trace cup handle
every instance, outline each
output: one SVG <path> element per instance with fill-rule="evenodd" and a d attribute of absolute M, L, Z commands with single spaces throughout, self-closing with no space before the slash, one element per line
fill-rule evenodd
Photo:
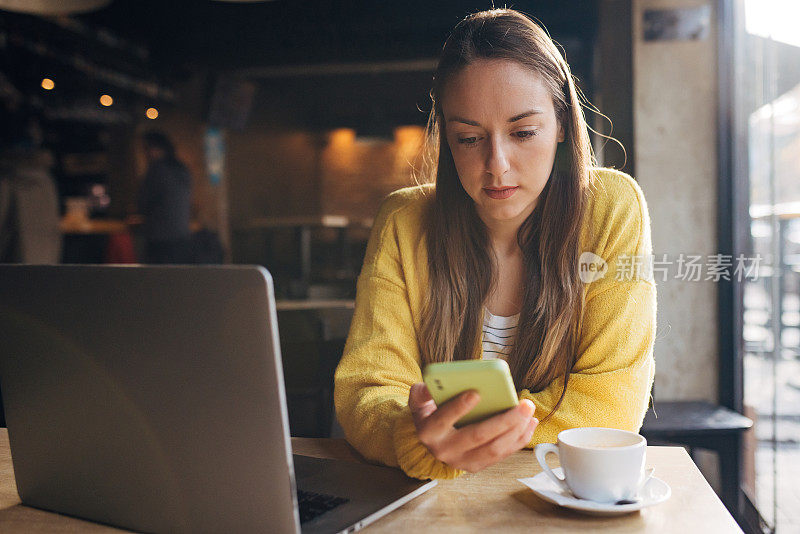
<path fill-rule="evenodd" d="M 535 448 L 535 455 L 538 462 L 542 468 L 544 473 L 559 487 L 571 494 L 571 492 L 564 479 L 558 477 L 547 464 L 545 459 L 548 453 L 553 453 L 559 456 L 557 445 L 550 443 L 544 443 L 542 444 L 538 444 Z"/>

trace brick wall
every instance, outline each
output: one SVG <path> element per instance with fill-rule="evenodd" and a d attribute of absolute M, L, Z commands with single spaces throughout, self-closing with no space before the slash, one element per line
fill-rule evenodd
<path fill-rule="evenodd" d="M 231 216 L 235 226 L 255 217 L 302 215 L 342 215 L 357 219 L 373 217 L 382 199 L 390 192 L 413 183 L 411 173 L 413 164 L 418 165 L 424 129 L 415 125 L 395 128 L 393 139 L 373 138 L 359 138 L 353 129 L 339 129 L 323 134 L 303 132 L 277 133 L 252 129 L 228 134 L 226 160 Z"/>
<path fill-rule="evenodd" d="M 390 192 L 413 183 L 411 174 L 412 165 L 419 164 L 418 157 L 423 138 L 423 129 L 413 126 L 395 128 L 394 139 L 360 140 L 353 130 L 343 129 L 332 131 L 328 137 L 328 142 L 322 151 L 321 180 L 321 209 L 324 214 L 344 215 L 355 218 L 372 217 L 384 197 Z"/>

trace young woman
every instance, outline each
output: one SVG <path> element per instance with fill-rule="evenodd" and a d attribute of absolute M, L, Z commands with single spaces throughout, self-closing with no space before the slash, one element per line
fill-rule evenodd
<path fill-rule="evenodd" d="M 555 441 L 559 431 L 577 426 L 602 426 L 638 431 L 646 411 L 654 373 L 653 349 L 657 290 L 646 269 L 636 268 L 651 255 L 649 220 L 643 193 L 629 175 L 593 166 L 586 124 L 570 69 L 546 32 L 520 12 L 500 9 L 473 14 L 458 24 L 446 42 L 434 78 L 428 136 L 435 184 L 403 189 L 387 197 L 376 219 L 358 283 L 355 313 L 345 351 L 336 373 L 335 401 L 338 418 L 350 443 L 368 459 L 399 467 L 416 478 L 449 478 L 494 464 L 523 447 Z M 453 424 L 477 403 L 477 394 L 469 391 L 437 409 L 420 377 L 426 363 L 494 357 L 507 359 L 522 400 L 518 407 L 484 421 L 456 429 Z"/>

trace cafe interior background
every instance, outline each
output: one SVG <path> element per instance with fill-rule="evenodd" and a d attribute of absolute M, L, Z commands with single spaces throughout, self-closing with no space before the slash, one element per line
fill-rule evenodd
<path fill-rule="evenodd" d="M 292 436 L 341 436 L 332 411 L 332 377 L 352 315 L 355 284 L 372 220 L 384 195 L 414 182 L 429 104 L 428 93 L 436 57 L 450 29 L 467 13 L 492 7 L 488 1 L 403 2 L 132 0 L 0 0 L 0 96 L 3 140 L 20 138 L 12 129 L 25 128 L 28 144 L 57 188 L 58 211 L 54 226 L 62 263 L 136 262 L 142 257 L 142 237 L 136 214 L 136 196 L 146 164 L 139 136 L 152 128 L 167 133 L 192 175 L 192 225 L 197 262 L 265 265 L 274 276 Z M 598 162 L 630 172 L 642 187 L 650 208 L 659 299 L 654 408 L 647 416 L 652 436 L 689 446 L 704 475 L 721 495 L 732 469 L 737 493 L 725 502 L 746 532 L 796 532 L 800 527 L 800 233 L 800 36 L 791 22 L 800 19 L 800 3 L 790 0 L 529 0 L 509 5 L 538 18 L 562 47 L 584 94 L 603 114 L 586 109 Z M 0 146 L 0 168 L 5 175 L 12 161 Z M 731 450 L 740 463 L 723 459 L 721 450 Z"/>

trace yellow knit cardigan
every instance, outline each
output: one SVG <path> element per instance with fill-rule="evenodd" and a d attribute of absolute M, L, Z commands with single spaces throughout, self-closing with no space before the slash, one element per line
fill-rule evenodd
<path fill-rule="evenodd" d="M 335 375 L 335 405 L 338 419 L 349 442 L 367 459 L 403 469 L 410 476 L 423 479 L 456 477 L 462 472 L 436 459 L 418 439 L 408 405 L 409 386 L 422 380 L 418 335 L 427 283 L 427 256 L 422 218 L 433 191 L 429 185 L 398 190 L 385 199 L 376 218 L 357 285 L 355 310 L 344 353 Z M 560 430 L 583 426 L 603 426 L 638 431 L 646 411 L 655 368 L 652 353 L 656 320 L 656 289 L 651 274 L 644 267 L 638 274 L 632 267 L 640 258 L 645 265 L 651 254 L 650 224 L 644 196 L 634 180 L 621 172 L 608 169 L 593 169 L 587 195 L 587 209 L 581 234 L 581 252 L 592 252 L 609 264 L 606 276 L 584 285 L 585 304 L 576 365 L 572 369 L 564 401 L 551 418 L 539 424 L 528 447 L 544 442 L 555 442 Z M 528 398 L 536 405 L 536 417 L 541 420 L 551 412 L 560 396 L 564 379 L 558 378 L 540 392 L 519 391 L 520 398 Z M 480 358 L 480 344 L 476 344 L 474 358 Z"/>

